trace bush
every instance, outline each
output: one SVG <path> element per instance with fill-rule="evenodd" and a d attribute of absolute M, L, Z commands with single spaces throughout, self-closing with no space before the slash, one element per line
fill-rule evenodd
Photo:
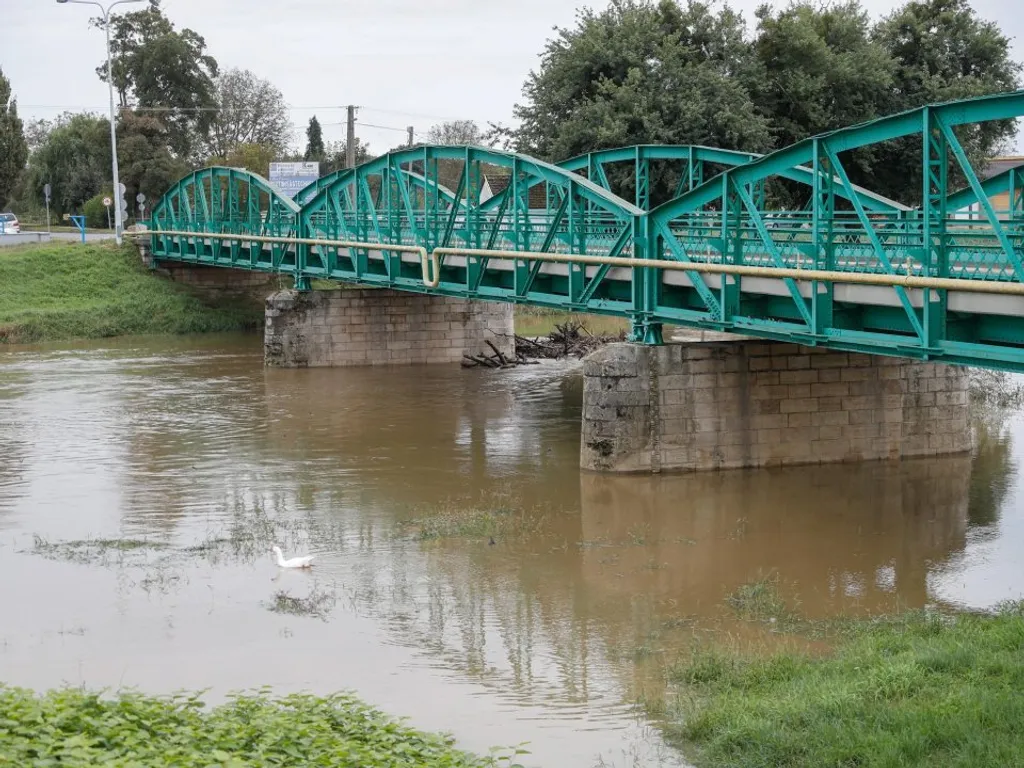
<path fill-rule="evenodd" d="M 101 192 L 87 201 L 83 206 L 82 212 L 86 218 L 86 226 L 92 228 L 108 228 L 107 208 L 103 203 L 103 198 L 107 196 L 113 197 L 110 192 Z M 111 208 L 111 218 L 114 212 Z"/>

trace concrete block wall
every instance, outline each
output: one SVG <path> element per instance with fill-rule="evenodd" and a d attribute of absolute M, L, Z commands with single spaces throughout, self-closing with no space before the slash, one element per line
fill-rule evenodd
<path fill-rule="evenodd" d="M 253 298 L 262 303 L 268 295 L 281 289 L 283 285 L 290 285 L 292 281 L 290 277 L 251 270 L 206 266 L 198 266 L 169 262 L 160 264 L 159 271 L 174 281 L 187 285 L 198 294 L 212 300 L 220 298 Z"/>
<path fill-rule="evenodd" d="M 266 365 L 281 367 L 317 367 L 428 363 L 460 363 L 464 355 L 493 354 L 486 342 L 490 341 L 505 355 L 514 356 L 513 305 L 496 302 L 476 301 L 380 289 L 351 289 L 300 293 L 293 290 L 279 291 L 266 300 L 264 347 Z"/>
<path fill-rule="evenodd" d="M 616 343 L 598 351 L 585 360 L 581 465 L 586 469 L 626 472 L 686 471 L 866 460 L 960 453 L 971 449 L 967 376 L 961 367 L 888 357 L 841 353 L 789 344 L 739 340 L 669 344 L 658 348 Z"/>

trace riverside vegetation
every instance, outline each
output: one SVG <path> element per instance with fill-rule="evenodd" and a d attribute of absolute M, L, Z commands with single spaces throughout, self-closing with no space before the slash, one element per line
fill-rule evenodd
<path fill-rule="evenodd" d="M 130 693 L 104 698 L 99 693 L 75 688 L 55 689 L 39 696 L 28 690 L 0 685 L 0 766 L 54 766 L 127 768 L 137 766 L 175 766 L 186 768 L 305 765 L 377 768 L 513 768 L 518 749 L 480 757 L 455 748 L 451 736 L 418 731 L 346 694 L 323 696 L 296 694 L 274 699 L 267 690 L 231 696 L 226 703 L 208 710 L 196 693 L 159 697 Z"/>
<path fill-rule="evenodd" d="M 136 247 L 128 242 L 119 248 L 111 244 L 52 243 L 0 249 L 0 343 L 25 343 L 132 335 L 197 333 L 254 329 L 262 326 L 263 308 L 255 301 L 220 301 L 214 306 L 202 300 L 186 287 L 152 273 L 142 265 Z"/>
<path fill-rule="evenodd" d="M 762 624 L 776 637 L 770 648 L 742 649 L 724 642 L 696 645 L 690 655 L 669 666 L 666 675 L 672 694 L 653 705 L 666 724 L 667 735 L 681 745 L 699 768 L 742 766 L 746 768 L 844 766 L 874 767 L 977 766 L 1012 766 L 1024 752 L 1024 734 L 1018 726 L 1024 714 L 1024 698 L 1019 695 L 1024 679 L 1024 602 L 1008 602 L 987 613 L 945 613 L 927 609 L 874 618 L 807 620 L 790 609 L 769 577 L 742 587 L 725 600 L 741 619 Z M 811 649 L 822 640 L 831 647 L 825 651 Z"/>

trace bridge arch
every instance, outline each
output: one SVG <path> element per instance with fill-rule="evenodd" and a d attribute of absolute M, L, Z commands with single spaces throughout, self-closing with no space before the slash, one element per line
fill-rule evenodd
<path fill-rule="evenodd" d="M 227 233 L 260 236 L 295 237 L 298 233 L 300 207 L 264 177 L 244 169 L 221 166 L 212 166 L 197 170 L 179 179 L 154 205 L 151 214 L 151 228 L 163 232 Z M 176 259 L 184 261 L 220 263 L 229 266 L 236 262 L 248 267 L 260 266 L 275 269 L 294 264 L 294 246 L 253 242 L 230 241 L 177 234 L 153 234 L 154 253 L 175 254 Z"/>
<path fill-rule="evenodd" d="M 352 242 L 415 245 L 426 249 L 447 248 L 578 253 L 631 254 L 643 248 L 642 210 L 581 175 L 525 155 L 474 146 L 422 146 L 394 151 L 337 174 L 304 203 L 300 217 L 303 230 L 312 239 L 338 239 Z M 307 272 L 349 279 L 392 282 L 419 273 L 415 256 L 312 244 L 305 261 Z M 494 269 L 485 277 L 488 260 L 452 254 L 441 258 L 441 280 L 462 286 L 462 291 L 487 291 L 489 281 L 517 282 L 513 274 L 496 275 Z M 566 266 L 537 264 L 509 267 L 509 273 L 525 268 L 533 277 L 518 277 L 525 290 L 548 273 L 568 273 Z"/>
<path fill-rule="evenodd" d="M 588 177 L 606 188 L 611 188 L 605 166 L 626 164 L 632 172 L 636 205 L 649 211 L 653 162 L 668 162 L 678 165 L 678 181 L 671 199 L 679 197 L 718 174 L 717 170 L 709 174 L 709 168 L 729 168 L 744 165 L 761 158 L 763 154 L 721 149 L 699 145 L 635 145 L 583 154 L 558 163 L 559 167 L 579 172 L 585 171 Z M 843 197 L 855 194 L 868 211 L 907 211 L 910 207 L 853 184 L 850 191 L 841 188 L 837 193 Z M 777 176 L 809 186 L 813 186 L 814 174 L 810 168 L 799 165 L 778 172 Z"/>
<path fill-rule="evenodd" d="M 649 212 L 652 249 L 658 257 L 687 262 L 714 262 L 768 267 L 811 268 L 833 272 L 859 272 L 1024 282 L 1024 253 L 997 217 L 953 129 L 966 124 L 1013 118 L 1024 114 L 1024 90 L 919 108 L 816 136 L 738 166 Z M 882 333 L 902 334 L 908 347 L 930 347 L 946 335 L 937 318 L 946 316 L 946 292 L 930 288 L 912 297 L 904 287 L 894 286 L 870 308 L 853 311 L 837 302 L 834 282 L 799 285 L 792 279 L 779 280 L 780 296 L 762 305 L 757 320 L 742 302 L 738 278 L 729 284 L 704 280 L 694 273 L 687 273 L 700 300 L 691 313 L 711 324 L 780 329 L 812 338 L 831 336 L 849 343 L 866 342 Z M 843 152 L 916 134 L 922 138 L 923 205 L 900 213 L 871 212 L 854 191 L 840 157 Z M 759 209 L 751 194 L 756 185 L 801 165 L 812 174 L 812 203 L 800 218 L 784 222 Z M 949 219 L 950 197 L 945 185 L 951 165 L 966 177 L 972 202 L 978 201 L 986 228 L 973 230 Z M 966 338 L 1002 332 L 979 325 L 958 331 Z M 836 211 L 835 199 L 845 192 L 854 211 Z M 834 321 L 842 312 L 846 327 L 837 327 Z M 957 342 L 944 341 L 952 350 Z"/>

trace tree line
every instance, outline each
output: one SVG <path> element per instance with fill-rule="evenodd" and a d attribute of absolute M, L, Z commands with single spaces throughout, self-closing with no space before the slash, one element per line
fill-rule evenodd
<path fill-rule="evenodd" d="M 512 149 L 552 161 L 603 148 L 635 144 L 694 144 L 766 153 L 812 135 L 926 104 L 1020 88 L 1022 67 L 1010 56 L 1010 41 L 995 23 L 978 17 L 967 0 L 912 0 L 873 21 L 857 0 L 824 5 L 798 0 L 780 9 L 764 4 L 755 11 L 751 32 L 743 16 L 729 7 L 692 0 L 612 0 L 604 10 L 579 10 L 574 27 L 557 29 L 524 83 L 522 102 L 515 105 L 516 128 L 491 123 L 484 131 L 471 119 L 434 125 L 423 139 L 427 144 L 483 144 Z M 112 18 L 113 85 L 120 105 L 116 122 L 120 173 L 131 210 L 138 191 L 152 201 L 189 170 L 216 163 L 244 167 L 266 176 L 273 160 L 317 160 L 324 175 L 345 166 L 345 142 L 325 142 L 318 118 L 309 121 L 302 152 L 291 149 L 291 126 L 284 96 L 273 84 L 247 70 L 221 68 L 201 35 L 191 29 L 176 29 L 155 0 L 144 9 Z M 0 203 L 29 213 L 41 208 L 45 183 L 52 185 L 55 213 L 83 212 L 106 221 L 100 198 L 110 192 L 109 122 L 104 115 L 67 113 L 52 120 L 20 121 L 9 83 L 0 70 Z M 857 150 L 842 157 L 852 181 L 908 203 L 921 197 L 921 139 L 916 137 Z M 960 138 L 975 168 L 1009 147 L 1016 123 L 1005 120 L 960 129 Z M 356 162 L 370 158 L 367 144 L 357 143 Z M 784 198 L 790 191 L 779 185 L 772 192 Z M 96 72 L 106 82 L 105 61 Z"/>
<path fill-rule="evenodd" d="M 752 35 L 740 14 L 695 0 L 613 0 L 604 11 L 580 10 L 575 27 L 559 30 L 543 51 L 540 67 L 526 78 L 523 102 L 514 108 L 520 124 L 515 130 L 494 128 L 508 145 L 551 161 L 598 149 L 639 143 L 694 144 L 765 153 L 820 133 L 932 103 L 1019 89 L 1022 66 L 1010 56 L 1010 41 L 996 23 L 979 18 L 967 0 L 911 0 L 874 22 L 857 0 L 825 4 L 798 1 L 779 9 L 766 4 L 756 9 Z M 853 182 L 912 204 L 922 198 L 921 136 L 845 153 L 842 159 Z M 1011 119 L 957 129 L 974 169 L 1008 148 L 1017 128 Z"/>

